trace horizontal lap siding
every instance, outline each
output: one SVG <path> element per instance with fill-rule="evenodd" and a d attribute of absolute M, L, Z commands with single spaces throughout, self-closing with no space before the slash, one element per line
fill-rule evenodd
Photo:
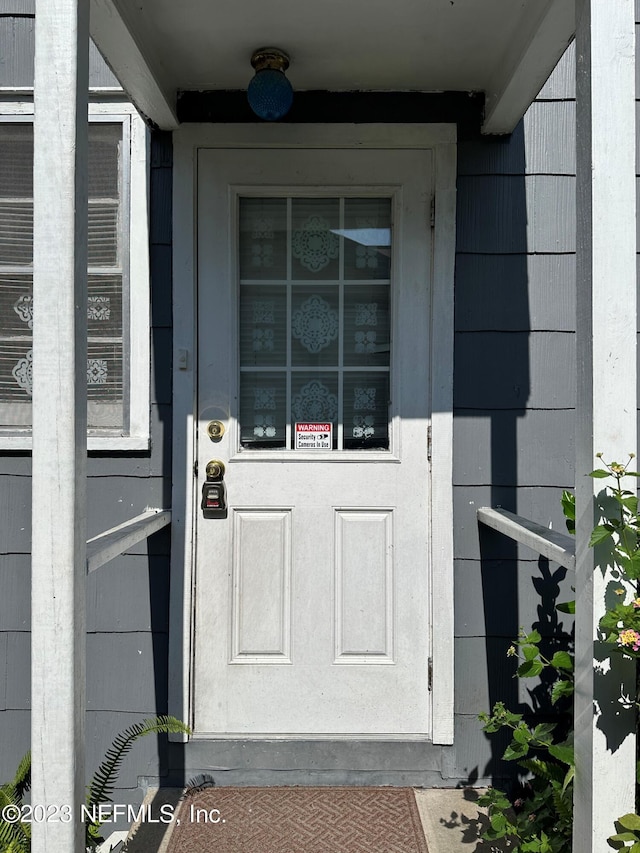
<path fill-rule="evenodd" d="M 493 639 L 503 639 L 510 644 L 513 638 L 509 623 L 501 618 L 512 604 L 510 586 L 514 577 L 518 575 L 517 608 L 519 622 L 524 626 L 532 625 L 539 617 L 538 609 L 540 599 L 531 595 L 531 590 L 537 586 L 550 588 L 565 581 L 567 573 L 565 569 L 556 565 L 550 565 L 542 575 L 537 556 L 523 548 L 517 561 L 511 558 L 486 558 L 482 567 L 479 560 L 459 559 L 455 562 L 455 579 L 458 586 L 464 585 L 467 593 L 457 603 L 455 621 L 456 637 L 475 640 L 475 646 L 483 649 L 485 645 L 477 642 L 477 637 L 485 634 L 485 618 L 496 623 Z M 486 609 L 478 605 L 484 598 L 484 585 L 489 578 L 492 593 L 486 602 Z M 552 632 L 552 625 L 545 621 L 538 629 L 543 636 L 548 637 Z M 566 630 L 570 630 L 571 617 L 558 613 L 558 617 Z M 513 677 L 510 668 L 504 666 L 508 678 Z M 571 596 L 571 590 L 565 589 L 567 601 Z M 486 658 L 482 666 L 486 670 Z M 474 713 L 475 709 L 471 709 L 468 713 Z M 483 570 L 487 575 L 483 579 Z"/>
<path fill-rule="evenodd" d="M 532 175 L 520 176 L 510 175 L 462 175 L 458 179 L 457 251 L 461 253 L 484 254 L 575 253 L 575 178 L 567 175 Z"/>
<path fill-rule="evenodd" d="M 35 0 L 0 0 L 0 86 L 10 88 L 33 88 L 34 70 L 35 26 Z M 91 88 L 120 88 L 118 81 L 103 60 L 94 43 L 90 41 L 89 62 L 89 84 Z"/>
<path fill-rule="evenodd" d="M 126 726 L 167 710 L 167 660 L 170 532 L 167 527 L 87 577 L 87 772 L 93 773 L 116 734 Z M 106 453 L 93 452 L 89 455 L 87 493 L 88 537 L 94 536 L 143 512 L 148 506 L 169 508 L 171 495 L 171 234 L 165 223 L 151 222 L 152 315 L 151 386 L 150 420 L 151 446 L 148 452 Z M 0 697 L 0 783 L 12 777 L 18 760 L 29 747 L 30 665 L 30 603 L 31 463 L 30 454 L 0 454 Z M 139 800 L 138 777 L 166 774 L 166 747 L 154 736 L 137 743 L 129 761 L 125 762 L 114 801 L 121 802 Z M 152 206 L 171 215 L 171 138 L 162 134 L 152 137 Z"/>
<path fill-rule="evenodd" d="M 573 331 L 575 323 L 575 256 L 571 254 L 485 254 L 458 254 L 456 264 L 456 333 L 487 331 Z M 517 300 L 509 296 L 519 287 L 522 291 Z"/>
<path fill-rule="evenodd" d="M 565 628 L 545 613 L 553 611 L 553 597 L 571 598 L 570 579 L 565 569 L 540 562 L 536 553 L 490 530 L 479 531 L 476 512 L 479 506 L 505 507 L 553 529 L 565 529 L 560 502 L 562 491 L 574 483 L 575 326 L 575 112 L 572 46 L 512 136 L 464 142 L 459 144 L 455 300 L 454 425 L 454 461 L 456 740 L 449 772 L 453 778 L 499 779 L 511 769 L 499 762 L 502 748 L 483 734 L 476 715 L 501 699 L 514 707 L 531 699 L 520 691 L 505 654 L 520 626 L 536 625 L 544 636 Z"/>
<path fill-rule="evenodd" d="M 167 748 L 164 740 L 160 746 L 160 739 L 153 735 L 139 739 L 135 744 L 132 751 L 123 763 L 118 779 L 118 789 L 111 801 L 118 803 L 140 802 L 139 782 L 146 777 L 156 777 L 167 774 Z M 148 712 L 144 713 L 130 712 L 96 712 L 88 710 L 86 716 L 86 748 L 88 773 L 92 774 L 103 759 L 106 749 L 117 733 L 132 725 L 140 723 L 149 716 Z"/>
<path fill-rule="evenodd" d="M 0 85 L 18 88 L 28 88 L 33 86 L 35 37 L 35 19 L 31 17 L 0 18 L 0 48 L 3 61 L 0 66 Z"/>
<path fill-rule="evenodd" d="M 454 454 L 454 481 L 458 487 L 467 486 L 481 487 L 491 482 L 494 487 L 505 486 L 536 487 L 561 484 L 571 485 L 573 481 L 574 461 L 573 433 L 574 419 L 573 409 L 546 410 L 536 409 L 527 412 L 526 417 L 520 417 L 511 410 L 480 410 L 466 411 L 454 421 L 454 446 L 463 448 L 475 446 L 475 452 Z M 507 448 L 518 448 L 517 472 L 511 462 Z M 492 452 L 492 447 L 504 447 L 504 454 Z M 567 441 L 557 441 L 559 435 L 569 437 Z"/>
<path fill-rule="evenodd" d="M 509 409 L 523 414 L 530 409 L 559 409 L 573 408 L 575 404 L 575 349 L 574 334 L 565 331 L 549 332 L 487 331 L 455 333 L 455 360 L 454 407 L 459 415 L 464 410 L 492 409 L 497 410 Z"/>

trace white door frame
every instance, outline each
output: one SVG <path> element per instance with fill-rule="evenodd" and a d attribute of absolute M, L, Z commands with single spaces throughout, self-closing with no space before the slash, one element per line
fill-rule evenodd
<path fill-rule="evenodd" d="M 430 484 L 432 593 L 431 634 L 432 731 L 434 744 L 453 744 L 454 677 L 453 662 L 454 621 L 453 616 L 453 371 L 456 145 L 456 127 L 448 124 L 347 125 L 274 124 L 208 125 L 183 125 L 174 135 L 173 216 L 173 457 L 171 588 L 169 639 L 169 712 L 188 722 L 192 720 L 191 684 L 193 613 L 194 515 L 199 505 L 200 479 L 193 477 L 195 455 L 196 345 L 197 224 L 196 220 L 197 148 L 381 148 L 432 149 L 434 158 L 435 203 L 433 221 L 424 223 L 426 240 L 431 228 L 433 241 L 431 359 L 431 435 L 432 455 Z"/>

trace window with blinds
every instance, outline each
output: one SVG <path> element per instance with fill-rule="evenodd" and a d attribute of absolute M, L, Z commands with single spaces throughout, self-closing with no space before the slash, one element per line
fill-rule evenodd
<path fill-rule="evenodd" d="M 127 125 L 121 121 L 99 121 L 89 124 L 88 215 L 88 355 L 87 362 L 88 424 L 90 433 L 124 435 L 128 428 L 128 387 L 127 376 L 129 355 L 128 312 L 128 186 L 126 180 L 128 165 Z M 33 128 L 31 122 L 19 121 L 0 123 L 0 434 L 28 433 L 31 423 L 33 295 L 32 290 L 33 250 Z"/>

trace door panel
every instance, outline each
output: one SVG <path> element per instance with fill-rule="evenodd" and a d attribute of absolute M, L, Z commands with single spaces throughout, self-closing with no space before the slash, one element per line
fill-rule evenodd
<path fill-rule="evenodd" d="M 430 237 L 428 213 L 433 188 L 430 151 L 337 150 L 201 150 L 198 161 L 198 300 L 199 304 L 198 471 L 214 458 L 224 462 L 229 516 L 197 520 L 194 697 L 194 731 L 203 736 L 364 737 L 427 736 L 430 730 L 428 663 L 430 650 L 428 537 L 429 509 L 427 430 L 429 421 Z M 215 418 L 226 425 L 223 438 L 212 442 L 205 428 Z"/>

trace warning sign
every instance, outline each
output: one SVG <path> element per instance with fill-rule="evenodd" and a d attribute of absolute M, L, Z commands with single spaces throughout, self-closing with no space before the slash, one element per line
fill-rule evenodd
<path fill-rule="evenodd" d="M 295 422 L 295 449 L 308 450 L 332 450 L 332 423 L 303 423 Z"/>

